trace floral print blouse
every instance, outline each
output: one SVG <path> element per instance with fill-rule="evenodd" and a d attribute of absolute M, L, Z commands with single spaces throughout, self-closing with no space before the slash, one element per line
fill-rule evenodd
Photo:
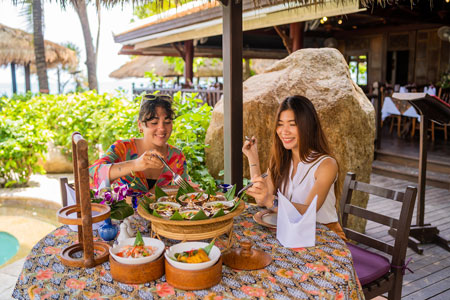
<path fill-rule="evenodd" d="M 91 188 L 102 189 L 100 188 L 110 187 L 109 174 L 110 167 L 115 163 L 137 159 L 138 157 L 137 149 L 134 138 L 130 139 L 116 141 L 107 151 L 103 157 L 97 160 L 94 164 L 89 167 L 89 171 L 91 179 Z M 180 150 L 173 146 L 168 144 L 168 152 L 165 160 L 172 169 L 175 172 L 186 180 L 191 181 L 187 173 L 187 166 L 185 156 Z M 114 181 L 120 184 L 126 184 L 136 192 L 141 192 L 146 193 L 149 189 L 145 174 L 142 172 L 135 172 L 135 176 L 129 175 L 119 178 Z M 170 185 L 174 176 L 172 174 L 165 166 L 156 183 L 160 187 Z"/>

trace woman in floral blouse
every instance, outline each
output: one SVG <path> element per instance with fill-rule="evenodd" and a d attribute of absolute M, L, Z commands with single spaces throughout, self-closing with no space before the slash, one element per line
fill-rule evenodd
<path fill-rule="evenodd" d="M 180 175 L 186 180 L 190 180 L 187 171 L 186 160 L 184 154 L 178 149 L 167 143 L 172 131 L 174 113 L 171 106 L 171 97 L 166 95 L 155 95 L 149 94 L 144 96 L 141 105 L 138 121 L 138 127 L 143 136 L 142 138 L 133 138 L 125 140 L 118 140 L 109 148 L 104 156 L 96 161 L 89 168 L 90 175 L 93 180 L 92 187 L 99 189 L 110 186 L 111 183 L 116 182 L 120 184 L 127 184 L 136 192 L 140 192 L 145 193 L 152 189 L 155 185 L 164 186 L 171 184 L 173 177 L 171 173 L 155 155 L 158 155 L 164 158 L 173 171 Z"/>

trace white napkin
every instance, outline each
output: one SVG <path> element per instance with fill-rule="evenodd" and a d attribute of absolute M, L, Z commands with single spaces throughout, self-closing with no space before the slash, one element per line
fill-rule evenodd
<path fill-rule="evenodd" d="M 72 188 L 66 183 L 65 185 L 66 189 L 67 197 L 67 204 L 68 206 L 77 204 L 76 203 L 76 193 L 74 189 Z M 102 222 L 93 223 L 93 229 L 96 230 L 103 224 L 103 220 Z M 69 225 L 69 228 L 73 231 L 78 231 L 78 226 L 76 225 Z M 95 216 L 99 214 L 100 213 L 96 211 L 92 211 L 92 216 Z M 74 213 L 70 215 L 70 217 L 75 219 L 76 217 L 76 213 Z"/>
<path fill-rule="evenodd" d="M 289 248 L 310 247 L 315 246 L 316 220 L 316 212 L 317 194 L 314 198 L 304 215 L 301 215 L 290 201 L 278 190 L 278 198 L 277 229 L 277 238 L 282 245 Z"/>
<path fill-rule="evenodd" d="M 76 203 L 76 194 L 74 189 L 72 188 L 66 183 L 65 185 L 67 197 L 67 204 L 68 206 L 77 204 Z"/>

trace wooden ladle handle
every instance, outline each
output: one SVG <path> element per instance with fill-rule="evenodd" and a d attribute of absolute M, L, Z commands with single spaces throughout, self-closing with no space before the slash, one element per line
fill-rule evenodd
<path fill-rule="evenodd" d="M 252 243 L 249 241 L 242 241 L 240 244 L 242 249 L 241 251 L 241 255 L 246 257 L 250 257 L 252 255 L 252 251 L 251 246 L 252 248 Z"/>

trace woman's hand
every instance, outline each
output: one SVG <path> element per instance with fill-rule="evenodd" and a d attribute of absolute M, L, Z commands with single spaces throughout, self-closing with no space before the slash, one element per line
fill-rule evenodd
<path fill-rule="evenodd" d="M 268 185 L 265 179 L 260 176 L 257 177 L 253 179 L 252 178 L 253 186 L 251 187 L 247 190 L 247 194 L 255 198 L 256 202 L 259 206 L 264 206 L 269 207 L 271 206 L 269 194 Z"/>
<path fill-rule="evenodd" d="M 135 160 L 134 161 L 134 166 L 133 171 L 136 172 L 143 171 L 147 169 L 154 169 L 158 170 L 163 169 L 164 165 L 156 155 L 159 155 L 160 157 L 164 157 L 161 153 L 155 150 L 151 150 L 143 153 L 140 157 Z"/>
<path fill-rule="evenodd" d="M 255 136 L 252 136 L 252 138 L 248 140 L 247 138 L 242 148 L 242 151 L 244 154 L 248 159 L 250 164 L 253 164 L 258 162 L 259 160 L 257 148 L 257 140 Z"/>

